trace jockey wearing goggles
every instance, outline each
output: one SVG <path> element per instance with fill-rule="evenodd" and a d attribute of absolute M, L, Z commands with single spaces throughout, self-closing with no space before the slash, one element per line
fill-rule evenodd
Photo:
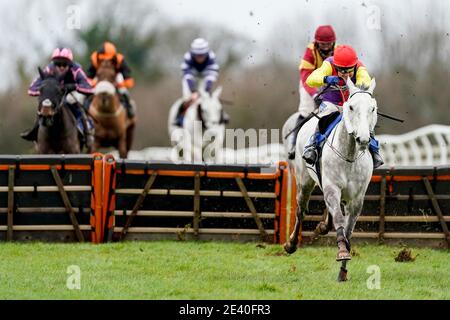
<path fill-rule="evenodd" d="M 77 120 L 81 121 L 83 126 L 84 136 L 88 150 L 92 145 L 94 140 L 92 128 L 93 126 L 89 124 L 90 120 L 82 107 L 86 98 L 92 95 L 94 91 L 87 78 L 80 64 L 76 63 L 73 59 L 73 54 L 70 48 L 56 48 L 53 52 L 50 63 L 43 70 L 45 74 L 55 76 L 67 92 L 66 101 Z M 20 134 L 22 138 L 29 141 L 37 141 L 37 137 L 39 126 L 39 119 L 36 118 L 35 123 L 32 129 Z M 31 96 L 40 96 L 39 89 L 43 80 L 39 75 L 32 83 L 29 88 L 28 93 Z"/>
<path fill-rule="evenodd" d="M 317 28 L 315 34 L 314 41 L 308 45 L 299 66 L 299 77 L 300 75 L 299 90 L 300 101 L 298 109 L 299 115 L 296 123 L 295 128 L 300 128 L 300 123 L 303 122 L 306 117 L 317 108 L 314 98 L 317 93 L 317 88 L 306 85 L 306 80 L 313 71 L 321 67 L 324 60 L 332 56 L 336 45 L 336 37 L 334 29 L 329 25 L 322 25 Z M 292 143 L 288 155 L 289 159 L 293 160 L 295 157 L 295 147 L 298 130 L 296 129 L 293 133 Z"/>
<path fill-rule="evenodd" d="M 135 109 L 134 104 L 130 97 L 129 90 L 134 87 L 134 80 L 131 74 L 131 70 L 123 55 L 117 52 L 117 50 L 114 44 L 110 42 L 104 42 L 98 50 L 92 53 L 90 60 L 90 65 L 87 70 L 87 74 L 93 87 L 97 84 L 97 71 L 102 62 L 106 60 L 110 60 L 114 66 L 117 75 L 119 75 L 116 86 L 120 95 L 120 99 L 122 103 L 127 111 L 127 114 L 130 119 L 135 116 Z"/>
<path fill-rule="evenodd" d="M 371 78 L 366 68 L 358 58 L 355 50 L 351 46 L 343 45 L 335 48 L 334 56 L 326 59 L 320 68 L 311 73 L 306 82 L 309 86 L 317 88 L 326 86 L 321 95 L 321 100 L 320 111 L 326 113 L 321 119 L 334 114 L 329 112 L 333 109 L 339 110 L 338 106 L 342 106 L 349 97 L 349 91 L 344 82 L 349 78 L 359 87 L 369 88 L 371 82 Z M 312 165 L 316 163 L 318 156 L 318 150 L 319 146 L 318 139 L 321 133 L 319 129 L 319 124 L 317 124 L 316 131 L 309 143 L 305 147 L 303 157 L 307 163 Z M 372 155 L 374 163 L 374 168 L 381 166 L 383 161 L 379 153 L 378 141 L 375 141 L 374 132 L 371 132 L 371 139 L 369 149 Z"/>

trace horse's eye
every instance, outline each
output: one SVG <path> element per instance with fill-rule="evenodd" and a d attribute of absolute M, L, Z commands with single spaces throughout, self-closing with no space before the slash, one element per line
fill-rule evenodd
<path fill-rule="evenodd" d="M 372 112 L 375 112 L 375 107 L 373 107 Z"/>
<path fill-rule="evenodd" d="M 350 105 L 349 107 L 350 111 L 354 111 L 353 106 Z"/>

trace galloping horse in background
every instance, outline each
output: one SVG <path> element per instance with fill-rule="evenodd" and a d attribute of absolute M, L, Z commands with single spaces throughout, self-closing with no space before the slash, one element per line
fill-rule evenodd
<path fill-rule="evenodd" d="M 183 103 L 182 99 L 177 100 L 172 106 L 169 112 L 168 124 L 169 132 L 173 144 L 181 147 L 183 151 L 183 158 L 188 161 L 195 162 L 199 162 L 204 161 L 210 163 L 216 162 L 221 158 L 224 138 L 225 134 L 225 124 L 223 120 L 223 108 L 220 100 L 220 96 L 222 92 L 222 87 L 218 87 L 211 95 L 204 90 L 200 90 L 200 98 L 187 108 L 184 117 L 183 126 L 183 130 L 174 124 L 178 109 L 181 103 Z M 197 131 L 200 135 L 198 137 Z"/>
<path fill-rule="evenodd" d="M 354 227 L 363 207 L 364 197 L 372 175 L 373 167 L 372 159 L 368 149 L 371 131 L 373 131 L 377 121 L 377 104 L 373 94 L 376 84 L 373 78 L 369 90 L 359 89 L 350 79 L 346 81 L 350 92 L 349 100 L 343 104 L 342 119 L 331 132 L 323 147 L 322 156 L 317 167 L 308 166 L 300 155 L 295 158 L 295 166 L 297 189 L 297 201 L 298 205 L 295 226 L 293 231 L 284 247 L 288 253 L 293 253 L 297 250 L 298 237 L 302 220 L 308 211 L 308 204 L 310 196 L 315 186 L 319 185 L 323 192 L 326 206 L 334 224 L 337 234 L 338 253 L 336 260 L 343 263 L 337 280 L 342 281 L 347 280 L 346 262 L 351 259 L 350 241 Z M 296 154 L 301 155 L 305 145 L 314 132 L 318 119 L 313 117 L 299 130 L 296 148 Z M 322 180 L 318 176 L 316 168 L 320 168 Z M 344 206 L 345 216 L 341 209 L 341 204 Z M 326 234 L 329 230 L 323 230 Z"/>
<path fill-rule="evenodd" d="M 66 92 L 61 87 L 61 83 L 53 76 L 45 74 L 40 67 L 38 68 L 40 76 L 43 81 L 39 89 L 40 93 L 38 100 L 38 113 L 40 125 L 38 131 L 36 147 L 38 154 L 79 154 L 82 148 L 81 141 L 77 127 L 76 119 L 71 111 L 64 105 Z"/>
<path fill-rule="evenodd" d="M 126 158 L 131 148 L 133 140 L 135 126 L 136 122 L 135 118 L 128 119 L 126 110 L 121 103 L 115 85 L 117 73 L 111 61 L 105 59 L 100 66 L 97 72 L 97 76 L 98 82 L 95 88 L 95 94 L 89 109 L 89 113 L 94 120 L 95 128 L 95 149 L 97 150 L 102 147 L 115 147 L 119 152 L 120 158 Z"/>

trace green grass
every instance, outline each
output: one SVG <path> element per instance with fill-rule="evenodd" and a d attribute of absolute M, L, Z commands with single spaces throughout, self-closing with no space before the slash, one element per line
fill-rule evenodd
<path fill-rule="evenodd" d="M 448 250 L 412 249 L 413 255 L 418 255 L 414 262 L 399 263 L 394 260 L 401 248 L 369 245 L 355 246 L 357 254 L 349 264 L 349 281 L 340 284 L 336 281 L 339 265 L 334 259 L 336 252 L 335 247 L 304 247 L 288 257 L 279 245 L 268 245 L 209 242 L 128 242 L 102 245 L 80 244 L 0 244 L 0 299 L 297 299 L 450 299 L 450 255 Z M 78 265 L 81 270 L 81 290 L 69 290 L 66 286 L 69 265 Z M 369 290 L 366 283 L 371 274 L 365 272 L 370 265 L 379 265 L 381 272 L 381 289 Z"/>

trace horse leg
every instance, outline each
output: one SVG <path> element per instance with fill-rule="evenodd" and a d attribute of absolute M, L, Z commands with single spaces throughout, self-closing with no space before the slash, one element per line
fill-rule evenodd
<path fill-rule="evenodd" d="M 126 149 L 128 153 L 131 149 L 134 138 L 134 136 L 135 124 L 133 123 L 127 127 L 126 134 Z"/>
<path fill-rule="evenodd" d="M 336 260 L 338 261 L 347 260 L 351 259 L 350 253 L 348 247 L 348 242 L 345 235 L 345 218 L 341 210 L 340 204 L 341 202 L 341 190 L 337 186 L 333 185 L 328 185 L 324 187 L 324 198 L 328 209 L 333 219 L 334 224 L 337 234 L 337 238 L 338 252 Z"/>
<path fill-rule="evenodd" d="M 126 136 L 124 135 L 120 137 L 118 143 L 118 147 L 119 155 L 121 159 L 126 159 L 127 157 L 128 152 L 127 149 Z"/>
<path fill-rule="evenodd" d="M 295 226 L 287 242 L 285 243 L 284 248 L 287 253 L 292 254 L 297 250 L 298 238 L 302 221 L 303 221 L 304 216 L 308 211 L 308 205 L 310 196 L 315 186 L 314 182 L 311 178 L 303 177 L 306 179 L 297 179 L 301 181 L 306 181 L 306 183 L 302 185 L 298 183 L 297 192 L 297 201 L 298 205 L 297 209 Z"/>
<path fill-rule="evenodd" d="M 362 210 L 363 201 L 353 201 L 349 203 L 344 207 L 346 214 L 345 233 L 348 243 L 348 249 L 351 253 L 351 242 L 350 242 L 353 231 L 358 218 Z M 341 263 L 341 267 L 338 276 L 338 281 L 342 282 L 343 281 L 347 281 L 347 276 L 348 272 L 347 268 L 347 260 L 343 260 Z"/>

